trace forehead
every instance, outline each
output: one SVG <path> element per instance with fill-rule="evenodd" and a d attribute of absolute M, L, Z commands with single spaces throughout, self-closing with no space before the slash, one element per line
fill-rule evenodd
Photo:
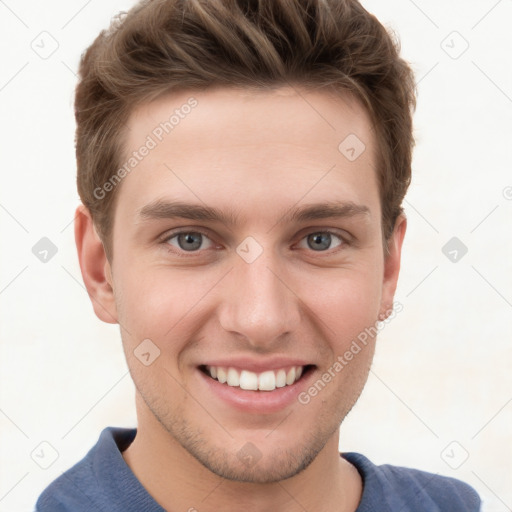
<path fill-rule="evenodd" d="M 259 143 L 263 142 L 301 144 L 309 146 L 310 140 L 316 146 L 323 138 L 323 145 L 337 150 L 339 139 L 348 130 L 371 145 L 371 124 L 367 113 L 358 100 L 347 92 L 311 91 L 287 86 L 269 90 L 261 89 L 213 88 L 202 91 L 180 92 L 166 95 L 154 101 L 140 105 L 132 111 L 128 124 L 127 144 L 129 148 L 136 147 L 141 141 L 141 136 L 150 135 L 156 142 L 171 145 L 175 142 L 190 148 L 206 143 L 220 148 L 226 145 Z M 251 126 L 258 129 L 252 131 Z M 320 137 L 314 137 L 319 132 Z"/>
<path fill-rule="evenodd" d="M 139 211 L 145 204 L 167 196 L 177 199 L 220 204 L 229 201 L 242 207 L 258 200 L 264 211 L 285 201 L 294 202 L 306 195 L 312 201 L 335 199 L 357 202 L 378 200 L 375 170 L 375 143 L 370 120 L 364 108 L 351 96 L 286 87 L 273 90 L 219 89 L 174 93 L 140 106 L 133 111 L 128 123 L 123 164 L 131 162 L 119 192 L 133 211 Z"/>

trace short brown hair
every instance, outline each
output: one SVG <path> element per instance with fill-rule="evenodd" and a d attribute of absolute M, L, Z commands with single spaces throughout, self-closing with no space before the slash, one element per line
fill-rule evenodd
<path fill-rule="evenodd" d="M 377 166 L 382 213 L 382 230 L 385 249 L 398 216 L 402 211 L 401 204 L 410 182 L 412 150 L 414 143 L 412 132 L 412 113 L 415 107 L 415 84 L 411 69 L 399 55 L 399 42 L 356 0 L 143 0 L 123 16 L 114 19 L 109 29 L 103 31 L 81 57 L 75 101 L 77 174 L 78 192 L 83 203 L 90 211 L 109 258 L 113 257 L 111 243 L 115 202 L 119 187 L 99 197 L 96 191 L 114 174 L 122 160 L 124 127 L 134 107 L 173 91 L 198 90 L 213 86 L 263 88 L 294 84 L 316 90 L 323 88 L 347 91 L 360 100 L 370 115 L 374 126 L 379 154 Z"/>

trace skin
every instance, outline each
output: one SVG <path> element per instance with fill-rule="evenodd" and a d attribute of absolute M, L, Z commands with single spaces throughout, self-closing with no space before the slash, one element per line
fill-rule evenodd
<path fill-rule="evenodd" d="M 104 322 L 119 323 L 127 362 L 136 387 L 138 430 L 134 441 L 123 454 L 124 460 L 152 496 L 168 510 L 226 511 L 355 511 L 362 495 L 362 481 L 356 469 L 339 455 L 339 426 L 358 398 L 367 379 L 376 340 L 372 339 L 308 405 L 297 401 L 275 413 L 259 415 L 237 411 L 219 400 L 201 382 L 197 366 L 215 358 L 241 356 L 260 358 L 278 355 L 303 358 L 316 365 L 314 382 L 349 348 L 352 341 L 391 307 L 396 287 L 406 220 L 399 216 L 389 243 L 389 255 L 384 256 L 378 183 L 375 171 L 376 149 L 371 123 L 363 107 L 347 94 L 339 96 L 284 87 L 265 91 L 213 89 L 169 95 L 132 111 L 126 142 L 127 156 L 142 145 L 153 129 L 193 95 L 199 103 L 119 184 L 112 241 L 113 259 L 108 261 L 87 208 L 78 207 L 75 232 L 82 275 L 97 315 Z M 206 205 L 237 216 L 237 223 L 176 218 L 141 218 L 141 209 L 157 200 Z M 290 221 L 284 216 L 297 206 L 338 201 L 366 206 L 368 212 L 348 217 Z M 367 147 L 352 163 L 337 148 L 349 134 L 355 134 Z M 206 234 L 199 249 L 187 252 L 174 234 L 177 228 Z M 143 339 L 150 339 L 160 350 L 160 356 L 146 367 L 133 353 Z M 264 252 L 249 264 L 235 250 L 247 236 L 254 237 Z M 236 455 L 248 441 L 257 447 L 262 457 L 252 467 L 245 465 Z M 320 249 L 308 235 L 327 231 L 334 233 Z"/>

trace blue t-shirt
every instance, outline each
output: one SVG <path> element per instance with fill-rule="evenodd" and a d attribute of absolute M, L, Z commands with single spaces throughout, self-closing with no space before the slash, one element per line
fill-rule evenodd
<path fill-rule="evenodd" d="M 36 512 L 165 512 L 140 483 L 124 460 L 121 452 L 125 450 L 135 438 L 136 429 L 107 427 L 102 432 L 97 443 L 84 458 L 52 482 L 39 497 L 36 506 Z M 363 480 L 363 494 L 356 512 L 441 512 L 478 512 L 480 508 L 480 500 L 477 493 L 468 485 L 458 480 L 412 469 L 388 465 L 376 466 L 363 455 L 356 453 L 345 453 L 341 455 L 357 468 Z"/>

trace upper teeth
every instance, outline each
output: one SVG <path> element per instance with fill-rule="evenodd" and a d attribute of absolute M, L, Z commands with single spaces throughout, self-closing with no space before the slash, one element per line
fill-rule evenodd
<path fill-rule="evenodd" d="M 224 383 L 233 387 L 239 387 L 245 390 L 249 390 L 272 391 L 278 388 L 293 384 L 301 377 L 303 370 L 303 366 L 293 366 L 287 370 L 283 369 L 265 371 L 259 374 L 246 370 L 238 370 L 231 367 L 227 368 L 225 367 L 205 366 L 212 378 L 217 379 L 220 383 Z"/>

